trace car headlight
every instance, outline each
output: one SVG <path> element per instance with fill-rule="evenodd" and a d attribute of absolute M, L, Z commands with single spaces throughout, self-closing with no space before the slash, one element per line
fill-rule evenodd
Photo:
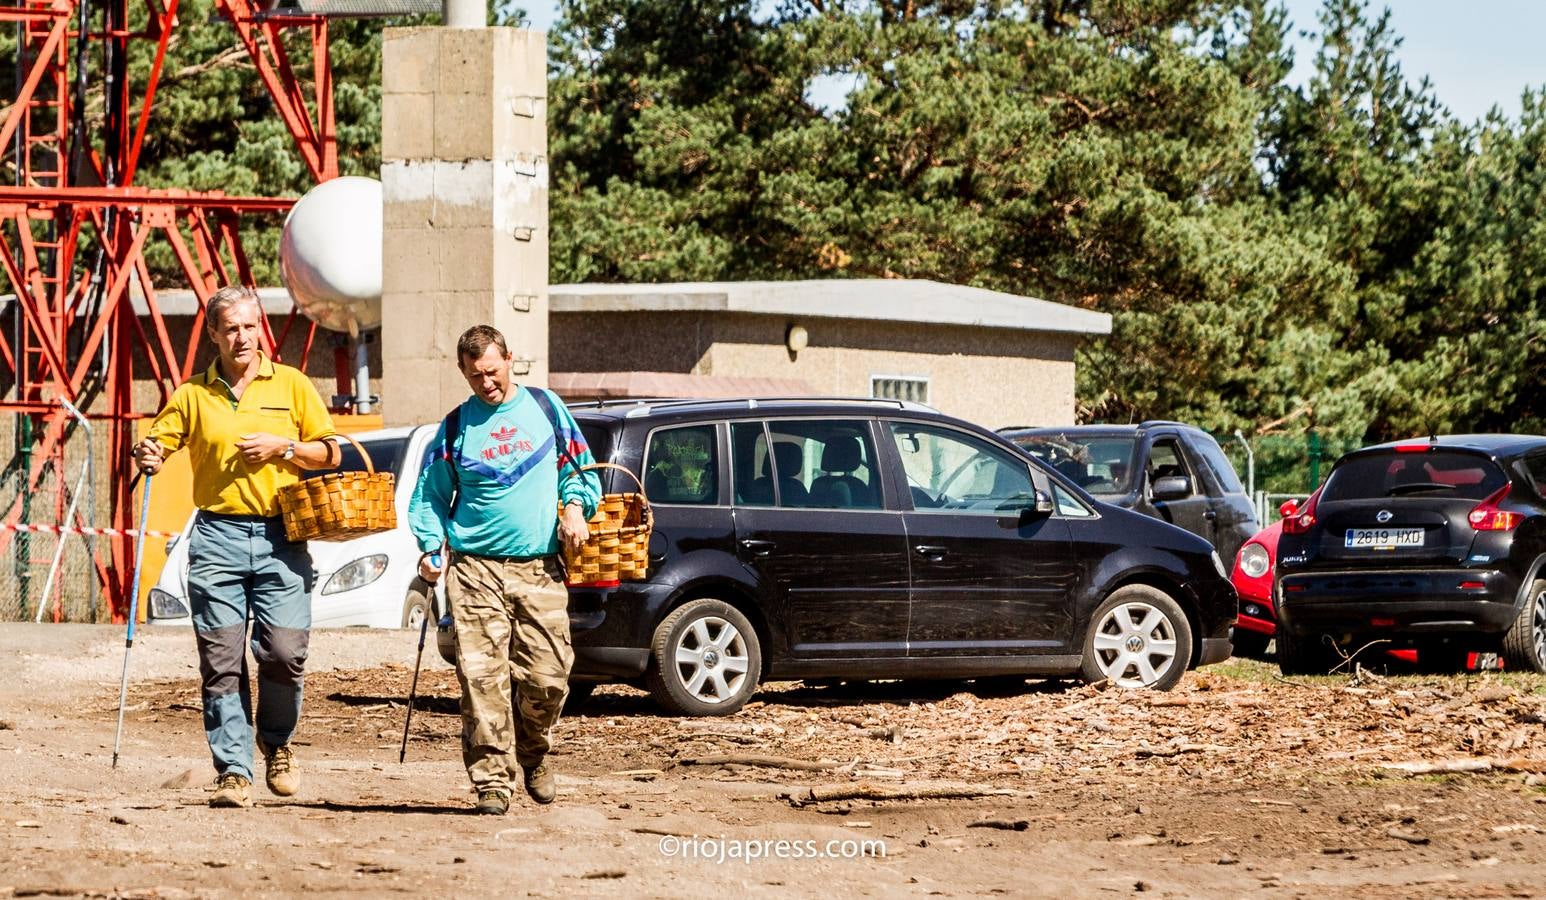
<path fill-rule="evenodd" d="M 353 590 L 369 585 L 380 578 L 387 568 L 388 557 L 384 554 L 374 554 L 354 560 L 340 568 L 328 579 L 321 593 L 327 595 Z"/>
<path fill-rule="evenodd" d="M 1271 564 L 1270 556 L 1265 548 L 1259 544 L 1252 543 L 1245 546 L 1242 550 L 1238 560 L 1241 571 L 1249 577 L 1254 578 L 1262 577 L 1270 570 Z"/>
<path fill-rule="evenodd" d="M 189 609 L 183 600 L 159 588 L 152 588 L 148 594 L 149 610 L 149 617 L 165 619 L 186 617 L 190 614 Z"/>
<path fill-rule="evenodd" d="M 1210 556 L 1216 570 L 1222 579 L 1228 581 L 1230 577 L 1228 572 L 1223 563 L 1216 550 L 1210 552 Z"/>

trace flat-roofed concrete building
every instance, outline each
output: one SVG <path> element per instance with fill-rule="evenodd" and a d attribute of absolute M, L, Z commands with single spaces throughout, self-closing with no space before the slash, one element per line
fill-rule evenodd
<path fill-rule="evenodd" d="M 1081 340 L 1110 333 L 1111 316 L 1048 301 L 977 288 L 928 281 L 879 279 L 655 284 L 578 284 L 549 286 L 549 386 L 569 400 L 641 397 L 840 396 L 915 400 L 987 426 L 1072 423 L 1075 418 L 1074 351 Z M 335 395 L 335 334 L 317 331 L 306 367 L 325 399 Z M 166 291 L 157 297 L 175 346 L 182 347 L 198 306 L 190 291 Z M 277 339 L 293 304 L 284 288 L 264 288 L 259 292 Z M 393 399 L 382 391 L 382 342 L 373 339 L 368 346 L 372 393 L 381 396 L 381 410 L 390 417 Z M 300 357 L 310 325 L 302 319 L 285 337 L 282 355 L 292 361 Z M 136 384 L 136 400 L 147 409 L 159 404 L 154 385 Z M 215 355 L 206 343 L 196 357 L 201 370 Z M 146 311 L 143 297 L 130 296 L 137 310 Z"/>
<path fill-rule="evenodd" d="M 551 387 L 568 398 L 680 395 L 705 396 L 770 395 L 786 384 L 793 393 L 916 400 L 987 426 L 1072 423 L 1075 419 L 1075 349 L 1081 339 L 1111 333 L 1111 316 L 1061 304 L 985 289 L 920 280 L 879 280 L 553 285 L 549 289 Z M 652 380 L 641 373 L 668 373 Z"/>

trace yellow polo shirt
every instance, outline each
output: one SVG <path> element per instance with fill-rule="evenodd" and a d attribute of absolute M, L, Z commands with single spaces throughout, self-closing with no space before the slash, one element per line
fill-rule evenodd
<path fill-rule="evenodd" d="M 304 443 L 335 435 L 331 418 L 314 385 L 300 370 L 261 357 L 257 376 L 248 384 L 238 402 L 220 371 L 218 360 L 202 373 L 181 384 L 152 424 L 147 436 L 159 442 L 168 455 L 186 445 L 191 457 L 194 504 L 207 512 L 238 515 L 278 516 L 278 489 L 298 481 L 301 471 L 293 462 L 276 459 L 251 467 L 243 460 L 236 446 L 244 435 L 263 432 Z"/>

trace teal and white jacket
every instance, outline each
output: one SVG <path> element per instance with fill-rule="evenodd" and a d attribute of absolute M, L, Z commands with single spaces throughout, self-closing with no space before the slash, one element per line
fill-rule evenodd
<path fill-rule="evenodd" d="M 473 555 L 511 557 L 537 557 L 556 553 L 560 545 L 557 535 L 558 505 L 577 498 L 588 520 L 595 513 L 602 495 L 598 473 L 578 471 L 595 461 L 579 427 L 560 399 L 548 392 L 558 423 L 557 433 L 532 394 L 534 388 L 520 387 L 512 398 L 496 407 L 473 395 L 460 405 L 460 437 L 446 434 L 446 422 L 442 420 L 409 504 L 409 525 L 422 552 L 433 552 L 446 542 L 452 550 Z M 567 449 L 567 459 L 557 452 L 558 445 Z M 453 514 L 452 494 L 459 494 Z"/>

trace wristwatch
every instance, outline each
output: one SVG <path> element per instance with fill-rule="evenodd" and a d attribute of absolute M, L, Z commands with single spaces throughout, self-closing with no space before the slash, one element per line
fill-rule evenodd
<path fill-rule="evenodd" d="M 281 458 L 287 461 L 294 459 L 296 450 L 296 446 L 294 441 L 290 441 Z"/>

